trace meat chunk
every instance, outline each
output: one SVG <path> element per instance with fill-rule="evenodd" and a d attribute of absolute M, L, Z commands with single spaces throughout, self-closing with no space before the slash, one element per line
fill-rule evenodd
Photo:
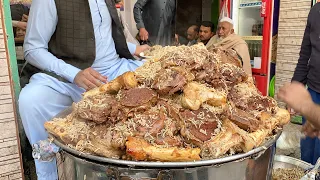
<path fill-rule="evenodd" d="M 148 103 L 153 104 L 157 101 L 157 94 L 153 90 L 146 88 L 134 88 L 121 92 L 120 95 L 120 101 L 121 105 L 128 107 L 135 107 L 142 106 L 148 104 Z"/>
<path fill-rule="evenodd" d="M 186 139 L 184 140 L 189 141 L 189 142 L 200 146 L 202 143 L 211 139 L 217 131 L 218 125 L 218 120 L 217 116 L 213 113 L 205 109 L 201 108 L 200 110 L 194 111 L 186 110 L 181 112 L 181 118 L 183 121 L 181 129 L 181 135 Z"/>
<path fill-rule="evenodd" d="M 277 106 L 277 102 L 273 99 L 271 97 L 267 97 L 263 96 L 259 95 L 261 96 L 253 96 L 248 99 L 247 110 L 252 111 L 263 111 L 268 112 L 274 114 L 276 113 L 278 107 Z"/>
<path fill-rule="evenodd" d="M 231 115 L 229 119 L 238 126 L 242 129 L 245 130 L 256 131 L 259 127 L 259 123 L 258 119 L 257 119 L 252 115 L 240 109 L 239 109 L 236 108 L 231 111 Z"/>
<path fill-rule="evenodd" d="M 188 82 L 187 81 L 186 77 L 179 73 L 170 69 L 164 69 L 166 70 L 161 70 L 157 75 L 154 82 L 153 81 L 152 88 L 154 89 L 161 95 L 167 95 L 167 94 L 171 95 L 183 89 L 184 85 Z"/>
<path fill-rule="evenodd" d="M 231 64 L 222 64 L 220 68 L 220 71 L 228 86 L 231 87 L 242 82 L 246 81 L 248 78 L 248 76 L 243 69 L 238 67 Z"/>
<path fill-rule="evenodd" d="M 260 92 L 258 92 L 254 85 L 248 82 L 244 82 L 237 85 L 231 88 L 229 92 L 228 97 L 229 101 L 233 102 L 234 106 L 242 110 L 250 113 L 254 111 L 257 112 L 267 112 L 273 114 L 277 112 L 278 105 L 277 107 L 277 102 L 273 99 L 269 97 L 262 96 Z"/>
<path fill-rule="evenodd" d="M 108 120 L 108 119 L 113 121 L 114 123 L 118 120 L 110 115 L 117 115 L 118 113 L 118 105 L 119 105 L 115 98 L 115 96 L 107 94 L 102 94 L 100 95 L 94 96 L 90 96 L 84 99 L 79 102 L 74 104 L 74 109 L 81 118 L 88 120 L 93 121 L 97 123 L 102 123 Z"/>
<path fill-rule="evenodd" d="M 200 160 L 200 148 L 180 149 L 176 147 L 162 148 L 160 148 L 152 145 L 143 139 L 139 138 L 131 137 L 129 137 L 127 142 L 126 144 L 127 148 L 126 150 L 127 154 L 131 156 L 134 160 L 138 160 L 143 161 L 143 160 L 156 161 L 167 161 L 171 162 L 186 161 Z"/>
<path fill-rule="evenodd" d="M 213 48 L 208 50 L 211 52 L 213 52 L 219 55 L 217 56 L 221 56 L 220 57 L 221 64 L 231 64 L 233 65 L 241 68 L 242 66 L 241 60 L 240 60 L 238 55 L 236 51 L 231 49 L 225 50 L 218 48 Z"/>

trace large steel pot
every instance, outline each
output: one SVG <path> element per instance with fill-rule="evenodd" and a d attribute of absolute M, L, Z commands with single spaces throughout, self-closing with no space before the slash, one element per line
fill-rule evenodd
<path fill-rule="evenodd" d="M 55 139 L 54 143 L 63 149 L 60 153 L 62 166 L 59 173 L 64 175 L 66 180 L 89 180 L 112 179 L 129 180 L 133 179 L 154 180 L 165 180 L 169 179 L 176 180 L 255 180 L 267 180 L 271 179 L 273 162 L 275 151 L 275 143 L 282 132 L 278 132 L 278 134 L 264 143 L 264 145 L 248 152 L 218 159 L 189 162 L 144 162 L 130 161 L 107 158 L 81 153 L 73 149 L 72 149 Z M 63 117 L 70 112 L 70 109 L 57 116 L 59 117 Z"/>

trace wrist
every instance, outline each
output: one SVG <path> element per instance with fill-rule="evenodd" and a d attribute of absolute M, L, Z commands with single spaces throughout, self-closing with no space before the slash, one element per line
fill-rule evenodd
<path fill-rule="evenodd" d="M 299 111 L 299 113 L 304 114 L 308 114 L 313 111 L 317 108 L 317 105 L 311 100 L 312 101 L 307 100 L 305 103 L 301 103 L 301 107 Z"/>

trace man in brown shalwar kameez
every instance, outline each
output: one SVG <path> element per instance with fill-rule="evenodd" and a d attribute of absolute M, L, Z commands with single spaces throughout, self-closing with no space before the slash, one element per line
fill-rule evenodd
<path fill-rule="evenodd" d="M 220 20 L 218 26 L 217 31 L 217 35 L 213 36 L 210 40 L 206 45 L 207 48 L 218 47 L 216 48 L 221 48 L 225 50 L 233 49 L 238 55 L 242 62 L 243 68 L 246 73 L 251 76 L 252 74 L 250 59 L 250 56 L 247 43 L 239 36 L 234 33 L 233 22 L 230 18 L 225 17 Z"/>

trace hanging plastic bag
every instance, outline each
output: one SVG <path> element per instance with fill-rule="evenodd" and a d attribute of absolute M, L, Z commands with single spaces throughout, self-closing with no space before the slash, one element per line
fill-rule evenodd
<path fill-rule="evenodd" d="M 224 0 L 223 3 L 220 14 L 219 19 L 220 20 L 225 17 L 229 17 L 228 5 L 228 1 L 230 0 Z"/>

